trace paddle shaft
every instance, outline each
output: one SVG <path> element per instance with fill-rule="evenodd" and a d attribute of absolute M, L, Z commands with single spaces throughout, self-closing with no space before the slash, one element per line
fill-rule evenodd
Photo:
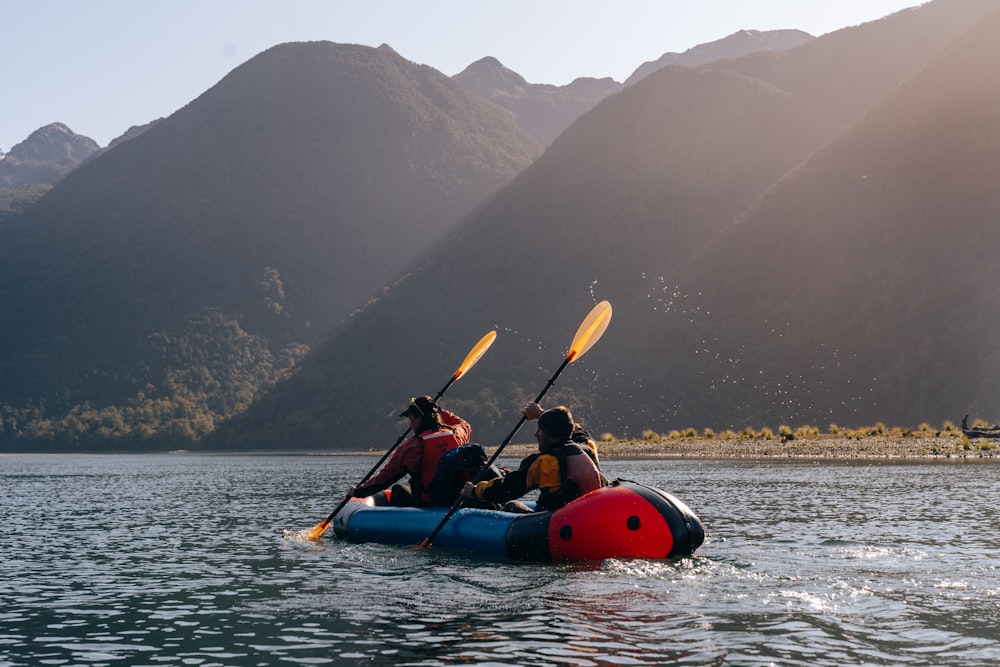
<path fill-rule="evenodd" d="M 395 442 L 383 455 L 378 461 L 363 477 L 356 486 L 362 486 L 382 465 L 393 452 L 403 441 L 410 432 L 412 427 L 408 427 L 398 438 Z M 345 496 L 338 506 L 331 513 L 320 525 L 319 530 L 324 531 L 338 512 L 342 510 L 350 500 L 352 496 Z M 453 375 L 452 377 L 436 395 L 434 399 L 435 404 L 452 384 L 458 379 L 458 375 Z"/>
<path fill-rule="evenodd" d="M 481 481 L 480 477 L 483 476 L 520 429 L 527 420 L 523 413 L 517 424 L 511 432 L 501 444 L 487 462 L 485 466 L 477 475 L 473 482 L 474 483 Z M 567 357 L 533 401 L 538 404 L 548 391 L 554 384 L 555 381 L 571 360 Z"/>
<path fill-rule="evenodd" d="M 471 483 L 476 484 L 481 481 L 481 477 L 488 471 L 504 449 L 515 436 L 526 421 L 526 417 L 522 414 L 516 426 L 504 440 L 477 475 Z M 434 530 L 420 545 L 423 549 L 429 547 L 437 535 L 463 503 L 464 498 L 460 495 L 453 504 Z M 534 403 L 539 403 L 571 360 L 568 354 L 562 363 L 535 399 Z"/>

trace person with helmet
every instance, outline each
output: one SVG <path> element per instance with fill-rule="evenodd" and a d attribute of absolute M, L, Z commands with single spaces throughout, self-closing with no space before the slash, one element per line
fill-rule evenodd
<path fill-rule="evenodd" d="M 362 485 L 348 489 L 348 497 L 369 497 L 390 487 L 389 504 L 393 506 L 426 506 L 431 504 L 429 488 L 442 454 L 469 442 L 471 435 L 471 427 L 469 423 L 454 413 L 440 408 L 431 397 L 426 395 L 412 398 L 407 407 L 399 416 L 407 418 L 414 434 L 400 445 L 378 473 Z M 396 483 L 408 473 L 410 484 Z"/>
<path fill-rule="evenodd" d="M 533 511 L 530 507 L 517 499 L 536 488 L 540 490 L 534 511 L 552 511 L 587 493 L 609 483 L 600 469 L 595 447 L 588 433 L 574 421 L 571 413 L 564 405 L 544 411 L 537 403 L 528 403 L 522 411 L 528 421 L 537 419 L 536 439 L 539 451 L 525 458 L 516 470 L 501 478 L 479 482 L 478 484 L 466 483 L 462 490 L 463 497 L 490 503 L 505 503 L 504 511 L 527 513 Z"/>

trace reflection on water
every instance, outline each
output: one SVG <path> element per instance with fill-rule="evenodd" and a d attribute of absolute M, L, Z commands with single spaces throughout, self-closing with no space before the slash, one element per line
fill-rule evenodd
<path fill-rule="evenodd" d="M 806 462 L 608 461 L 608 473 L 663 487 L 691 505 L 708 526 L 708 539 L 695 557 L 672 562 L 634 561 L 558 566 L 494 563 L 434 549 L 422 551 L 338 542 L 331 532 L 320 542 L 282 539 L 283 530 L 306 530 L 328 515 L 341 491 L 370 468 L 369 458 L 265 456 L 0 456 L 2 578 L 0 582 L 0 667 L 47 665 L 271 665 L 275 664 L 494 665 L 986 665 L 1000 661 L 1000 580 L 995 563 L 998 489 L 995 464 L 819 464 Z"/>

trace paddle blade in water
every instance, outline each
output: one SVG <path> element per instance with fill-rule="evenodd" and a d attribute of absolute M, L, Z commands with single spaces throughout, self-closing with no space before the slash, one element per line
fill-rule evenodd
<path fill-rule="evenodd" d="M 330 525 L 330 520 L 325 520 L 307 531 L 302 531 L 299 535 L 303 538 L 312 541 L 318 541 L 326 531 Z"/>
<path fill-rule="evenodd" d="M 494 341 L 497 335 L 496 331 L 492 331 L 484 335 L 468 354 L 460 366 L 455 372 L 452 379 L 457 380 L 476 363 L 485 353 Z"/>
<path fill-rule="evenodd" d="M 607 301 L 602 301 L 594 307 L 579 327 L 567 355 L 567 361 L 571 362 L 583 356 L 601 337 L 607 328 L 611 318 L 612 312 L 611 304 Z"/>

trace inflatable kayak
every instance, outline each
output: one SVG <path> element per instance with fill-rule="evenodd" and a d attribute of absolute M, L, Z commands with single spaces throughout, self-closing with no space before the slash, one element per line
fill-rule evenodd
<path fill-rule="evenodd" d="M 704 542 L 704 525 L 687 506 L 669 493 L 628 480 L 617 480 L 610 485 L 591 492 L 555 511 L 520 514 L 483 509 L 459 508 L 435 537 L 433 546 L 478 554 L 490 558 L 513 561 L 556 562 L 592 561 L 614 558 L 666 559 L 691 555 Z M 418 545 L 439 525 L 449 508 L 404 508 L 375 505 L 371 498 L 355 498 L 335 516 L 333 526 L 337 536 L 355 543 L 372 542 L 385 544 Z"/>

